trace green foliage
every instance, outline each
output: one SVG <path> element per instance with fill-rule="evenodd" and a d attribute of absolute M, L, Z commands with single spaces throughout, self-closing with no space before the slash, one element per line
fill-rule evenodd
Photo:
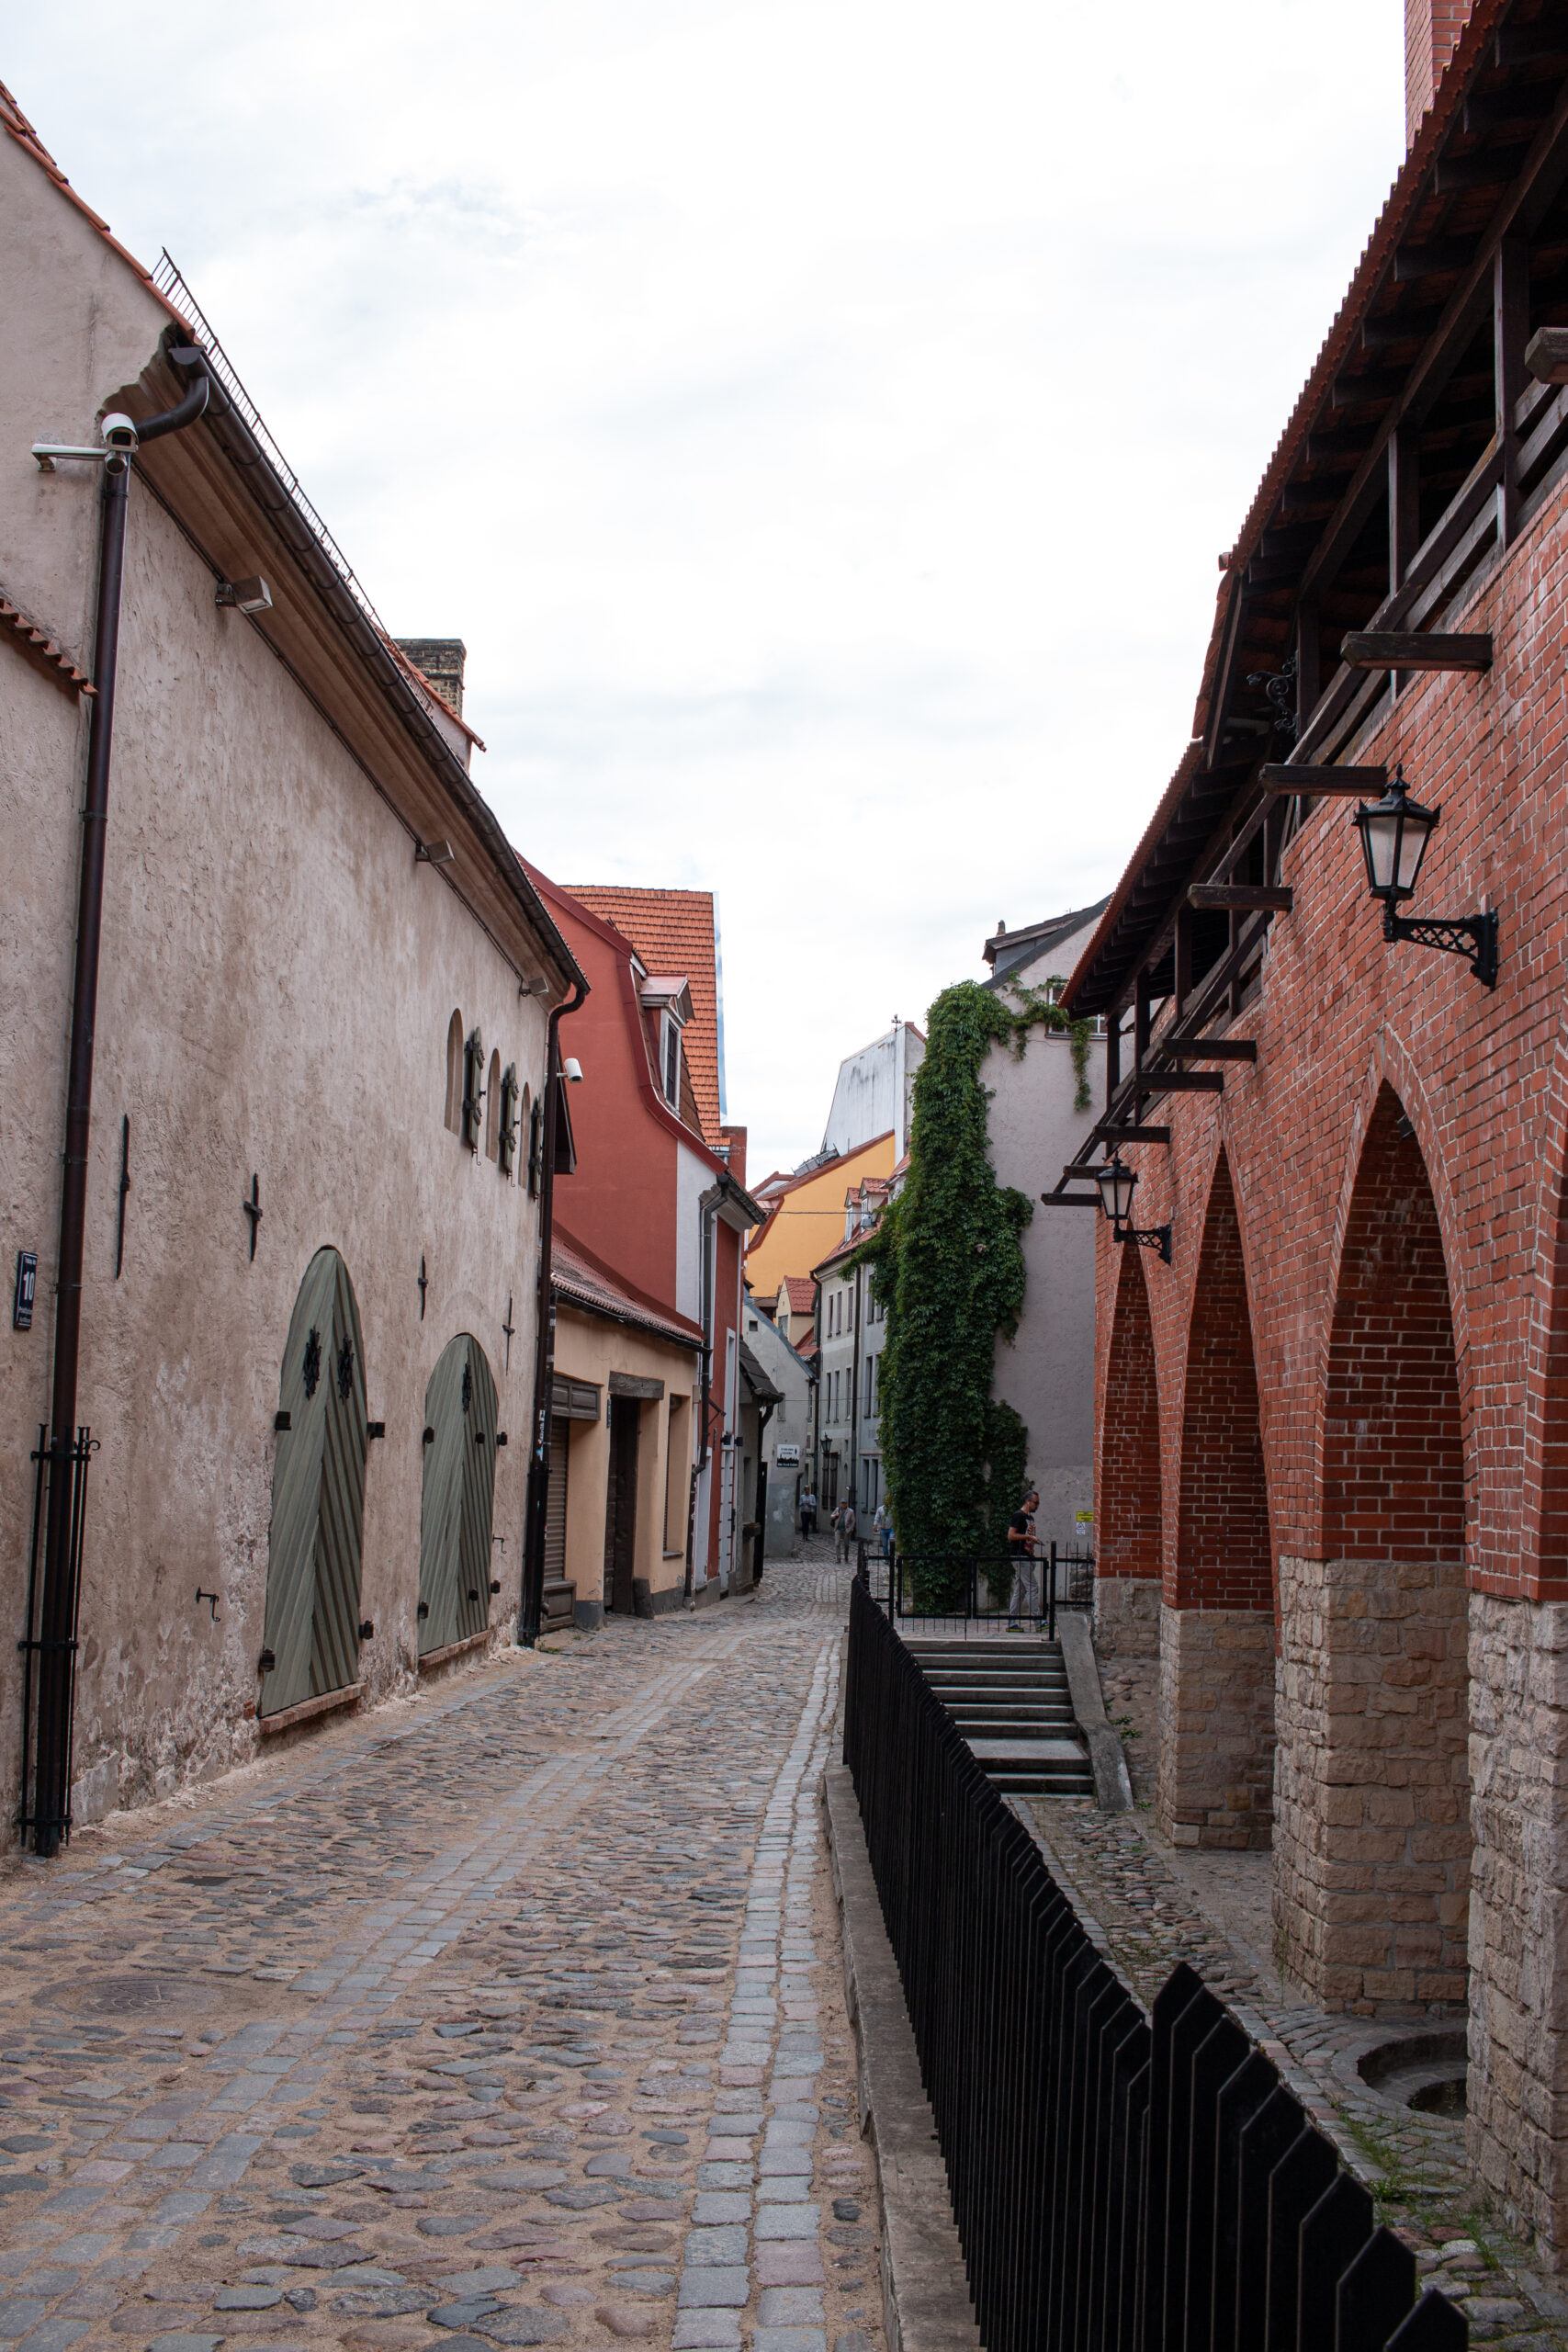
<path fill-rule="evenodd" d="M 1088 1075 L 1089 1050 L 1093 1026 L 1091 1019 L 1070 1019 L 1056 1001 L 1066 982 L 1055 975 L 1036 989 L 1012 983 L 1010 989 L 1019 1005 L 1019 1015 L 1013 1025 L 1013 1047 L 1016 1058 L 1022 1058 L 1030 1029 L 1037 1023 L 1067 1037 L 1076 1082 L 1074 1111 L 1080 1114 L 1090 1109 L 1091 1098 Z"/>
<path fill-rule="evenodd" d="M 1064 1028 L 1066 1021 L 1034 990 L 1022 1009 L 1013 1009 L 975 982 L 945 989 L 931 1009 L 926 1053 L 914 1084 L 908 1171 L 902 1189 L 850 1263 L 868 1263 L 887 1325 L 880 1369 L 880 1443 L 900 1552 L 934 1564 L 915 1575 L 917 1606 L 939 1609 L 962 1580 L 962 1569 L 941 1570 L 936 1562 L 1005 1551 L 1007 1521 L 1021 1497 L 1028 1432 L 1014 1409 L 990 1396 L 997 1337 L 1015 1332 L 1024 1295 L 1025 1272 L 1020 1237 L 1033 1210 L 1024 1194 L 998 1185 L 988 1151 L 987 1102 L 979 1070 L 990 1046 L 1019 1037 L 1041 1021 Z"/>

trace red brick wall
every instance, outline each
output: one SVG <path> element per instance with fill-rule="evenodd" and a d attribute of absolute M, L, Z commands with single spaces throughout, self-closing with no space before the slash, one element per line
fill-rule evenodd
<path fill-rule="evenodd" d="M 1405 0 L 1405 85 L 1407 147 L 1412 143 L 1424 114 L 1430 108 L 1437 87 L 1472 12 L 1472 0 Z"/>
<path fill-rule="evenodd" d="M 1185 1371 L 1176 1557 L 1166 1568 L 1164 1599 L 1172 1607 L 1272 1609 L 1274 1581 L 1249 1309 L 1238 1217 L 1227 1159 L 1222 1151 L 1215 1166 L 1201 1247 Z"/>
<path fill-rule="evenodd" d="M 1438 1215 L 1418 1144 L 1396 1094 L 1385 1084 L 1379 1094 L 1361 1155 L 1341 1259 L 1329 1349 L 1323 1442 L 1323 1549 L 1328 1557 L 1402 1560 L 1458 1559 L 1464 1544 L 1464 1502 L 1461 1430 L 1448 1281 Z"/>
<path fill-rule="evenodd" d="M 1168 1096 L 1154 1114 L 1172 1131 L 1171 1146 L 1134 1146 L 1140 1223 L 1173 1225 L 1173 1265 L 1143 1257 L 1161 1396 L 1180 1398 L 1214 1163 L 1224 1146 L 1237 1204 L 1247 1271 L 1270 1523 L 1277 1557 L 1329 1558 L 1343 1511 L 1325 1508 L 1326 1404 L 1340 1265 L 1355 1238 L 1357 1178 L 1385 1084 L 1411 1120 L 1446 1265 L 1466 1499 L 1465 1558 L 1470 1584 L 1502 1597 L 1568 1600 L 1568 1253 L 1562 1196 L 1568 1171 L 1568 490 L 1560 485 L 1528 530 L 1443 627 L 1493 633 L 1495 662 L 1486 673 L 1427 673 L 1354 747 L 1356 760 L 1404 764 L 1414 790 L 1444 812 L 1427 855 L 1416 911 L 1459 914 L 1487 903 L 1499 913 L 1501 972 L 1495 992 L 1480 987 L 1460 957 L 1384 941 L 1345 802 L 1320 801 L 1284 854 L 1294 909 L 1272 922 L 1259 997 L 1233 1025 L 1258 1043 L 1257 1065 L 1227 1065 L 1223 1096 Z M 1099 1248 L 1102 1472 L 1096 1502 L 1103 1533 L 1120 1514 L 1109 1438 L 1127 1426 L 1126 1374 L 1110 1376 L 1124 1257 L 1100 1220 Z M 1161 1422 L 1168 1520 L 1181 1491 L 1181 1416 L 1175 1408 Z"/>
<path fill-rule="evenodd" d="M 1132 1245 L 1113 1245 L 1117 1282 L 1101 1412 L 1097 1420 L 1097 1573 L 1101 1577 L 1156 1577 L 1161 1572 L 1162 1530 L 1160 1425 L 1154 1334 L 1140 1249 Z"/>

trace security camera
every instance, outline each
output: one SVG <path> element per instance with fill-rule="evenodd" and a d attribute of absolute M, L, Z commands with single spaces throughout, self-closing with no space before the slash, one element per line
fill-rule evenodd
<path fill-rule="evenodd" d="M 569 1082 L 581 1082 L 583 1075 L 580 1062 L 574 1057 L 567 1057 L 563 1065 L 565 1076 Z"/>
<path fill-rule="evenodd" d="M 112 413 L 105 416 L 101 428 L 102 440 L 109 448 L 128 453 L 134 453 L 140 445 L 136 424 L 132 419 L 121 413 Z"/>

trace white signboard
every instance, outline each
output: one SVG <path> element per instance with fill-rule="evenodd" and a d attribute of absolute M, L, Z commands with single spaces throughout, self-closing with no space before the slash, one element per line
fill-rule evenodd
<path fill-rule="evenodd" d="M 798 1444 L 780 1443 L 775 1448 L 775 1464 L 779 1465 L 798 1465 L 800 1459 L 800 1448 Z"/>

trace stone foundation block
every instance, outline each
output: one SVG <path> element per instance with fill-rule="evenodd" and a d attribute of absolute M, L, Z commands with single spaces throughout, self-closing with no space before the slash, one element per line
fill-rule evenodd
<path fill-rule="evenodd" d="M 1094 1644 L 1100 1656 L 1156 1657 L 1160 1647 L 1161 1584 L 1158 1577 L 1096 1577 L 1094 1590 Z"/>
<path fill-rule="evenodd" d="M 1160 1760 L 1156 1813 L 1161 1830 L 1174 1844 L 1226 1849 L 1268 1849 L 1272 1839 L 1274 1739 L 1274 1627 L 1272 1611 L 1223 1609 L 1162 1609 L 1160 1612 Z"/>

